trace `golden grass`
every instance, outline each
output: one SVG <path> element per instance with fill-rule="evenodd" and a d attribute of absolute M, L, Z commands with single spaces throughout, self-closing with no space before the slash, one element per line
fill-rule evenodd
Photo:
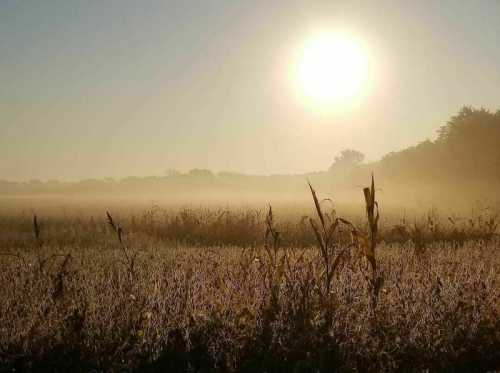
<path fill-rule="evenodd" d="M 320 200 L 313 186 L 309 185 L 316 217 L 305 217 L 294 223 L 269 208 L 265 215 L 257 211 L 203 210 L 183 210 L 170 215 L 156 208 L 137 216 L 103 214 L 102 218 L 20 218 L 13 217 L 0 219 L 1 236 L 0 281 L 0 366 L 6 370 L 92 370 L 118 371 L 122 368 L 155 371 L 389 371 L 456 370 L 479 371 L 498 369 L 500 359 L 500 258 L 495 216 L 475 217 L 461 226 L 457 218 L 447 229 L 445 219 L 428 217 L 416 232 L 407 221 L 381 224 L 373 177 L 370 187 L 364 189 L 366 217 L 339 217 L 329 200 Z"/>

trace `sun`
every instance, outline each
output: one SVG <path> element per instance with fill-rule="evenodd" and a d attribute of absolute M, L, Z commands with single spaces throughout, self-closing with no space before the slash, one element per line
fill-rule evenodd
<path fill-rule="evenodd" d="M 368 56 L 361 44 L 354 39 L 344 35 L 327 32 L 322 32 L 309 39 L 300 50 L 295 69 L 295 78 L 301 94 L 317 103 L 328 105 L 352 100 L 362 92 L 368 78 Z"/>

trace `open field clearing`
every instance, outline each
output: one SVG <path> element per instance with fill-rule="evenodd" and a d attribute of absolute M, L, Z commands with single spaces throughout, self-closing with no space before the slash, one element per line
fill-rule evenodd
<path fill-rule="evenodd" d="M 487 211 L 470 218 L 442 217 L 435 211 L 411 223 L 404 220 L 387 221 L 380 227 L 373 186 L 365 189 L 366 214 L 347 220 L 337 216 L 328 201 L 320 201 L 311 187 L 314 205 L 310 217 L 291 214 L 282 219 L 274 211 L 206 209 L 163 210 L 157 207 L 133 215 L 51 215 L 45 218 L 24 214 L 1 217 L 0 292 L 0 360 L 3 370 L 106 370 L 135 369 L 143 371 L 293 371 L 297 372 L 336 371 L 444 371 L 488 371 L 500 367 L 500 258 L 496 216 Z"/>
<path fill-rule="evenodd" d="M 372 319 L 362 265 L 353 259 L 334 274 L 329 295 L 324 294 L 322 278 L 323 266 L 316 249 L 288 249 L 286 265 L 275 270 L 269 265 L 265 249 L 245 250 L 235 247 L 176 248 L 146 244 L 137 255 L 132 276 L 122 252 L 107 245 L 86 247 L 44 247 L 41 261 L 36 252 L 25 253 L 21 258 L 1 257 L 0 345 L 2 366 L 6 369 L 88 369 L 98 367 L 107 370 L 118 370 L 123 367 L 170 371 L 264 371 L 311 371 L 341 368 L 348 370 L 440 370 L 445 368 L 477 371 L 498 368 L 500 337 L 500 310 L 499 245 L 497 241 L 489 243 L 471 242 L 457 249 L 448 244 L 432 246 L 424 257 L 416 257 L 413 246 L 381 246 L 378 253 L 379 269 L 384 279 L 376 309 L 376 320 Z"/>
<path fill-rule="evenodd" d="M 500 0 L 452 1 L 371 0 L 175 1 L 154 0 L 0 1 L 0 373 L 28 372 L 307 373 L 435 372 L 500 373 Z"/>

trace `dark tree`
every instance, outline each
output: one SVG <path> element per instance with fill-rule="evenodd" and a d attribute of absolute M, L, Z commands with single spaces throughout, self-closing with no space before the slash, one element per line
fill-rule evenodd
<path fill-rule="evenodd" d="M 214 176 L 212 172 L 210 170 L 206 169 L 193 169 L 189 171 L 189 175 L 191 176 L 200 177 L 210 178 Z"/>
<path fill-rule="evenodd" d="M 344 149 L 335 157 L 334 162 L 330 168 L 332 170 L 339 167 L 352 167 L 362 163 L 365 157 L 364 154 L 356 150 L 350 149 Z"/>

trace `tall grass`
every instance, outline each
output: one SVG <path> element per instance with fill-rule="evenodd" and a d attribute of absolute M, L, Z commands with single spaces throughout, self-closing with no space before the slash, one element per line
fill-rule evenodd
<path fill-rule="evenodd" d="M 321 372 L 340 371 L 486 371 L 500 368 L 500 261 L 494 216 L 470 219 L 474 223 L 453 219 L 455 228 L 445 228 L 445 220 L 433 216 L 416 225 L 401 221 L 383 228 L 376 196 L 374 177 L 364 190 L 365 214 L 349 218 L 339 215 L 331 199 L 321 199 L 311 184 L 313 214 L 293 225 L 269 206 L 265 215 L 254 211 L 237 213 L 230 211 L 184 210 L 175 215 L 164 215 L 156 209 L 139 217 L 119 216 L 119 221 L 108 212 L 99 219 L 74 219 L 64 226 L 57 221 L 34 217 L 30 224 L 14 218 L 7 224 L 18 233 L 1 238 L 0 275 L 0 365 L 4 371 L 82 370 L 195 371 Z M 234 247 L 231 242 L 245 242 Z"/>

